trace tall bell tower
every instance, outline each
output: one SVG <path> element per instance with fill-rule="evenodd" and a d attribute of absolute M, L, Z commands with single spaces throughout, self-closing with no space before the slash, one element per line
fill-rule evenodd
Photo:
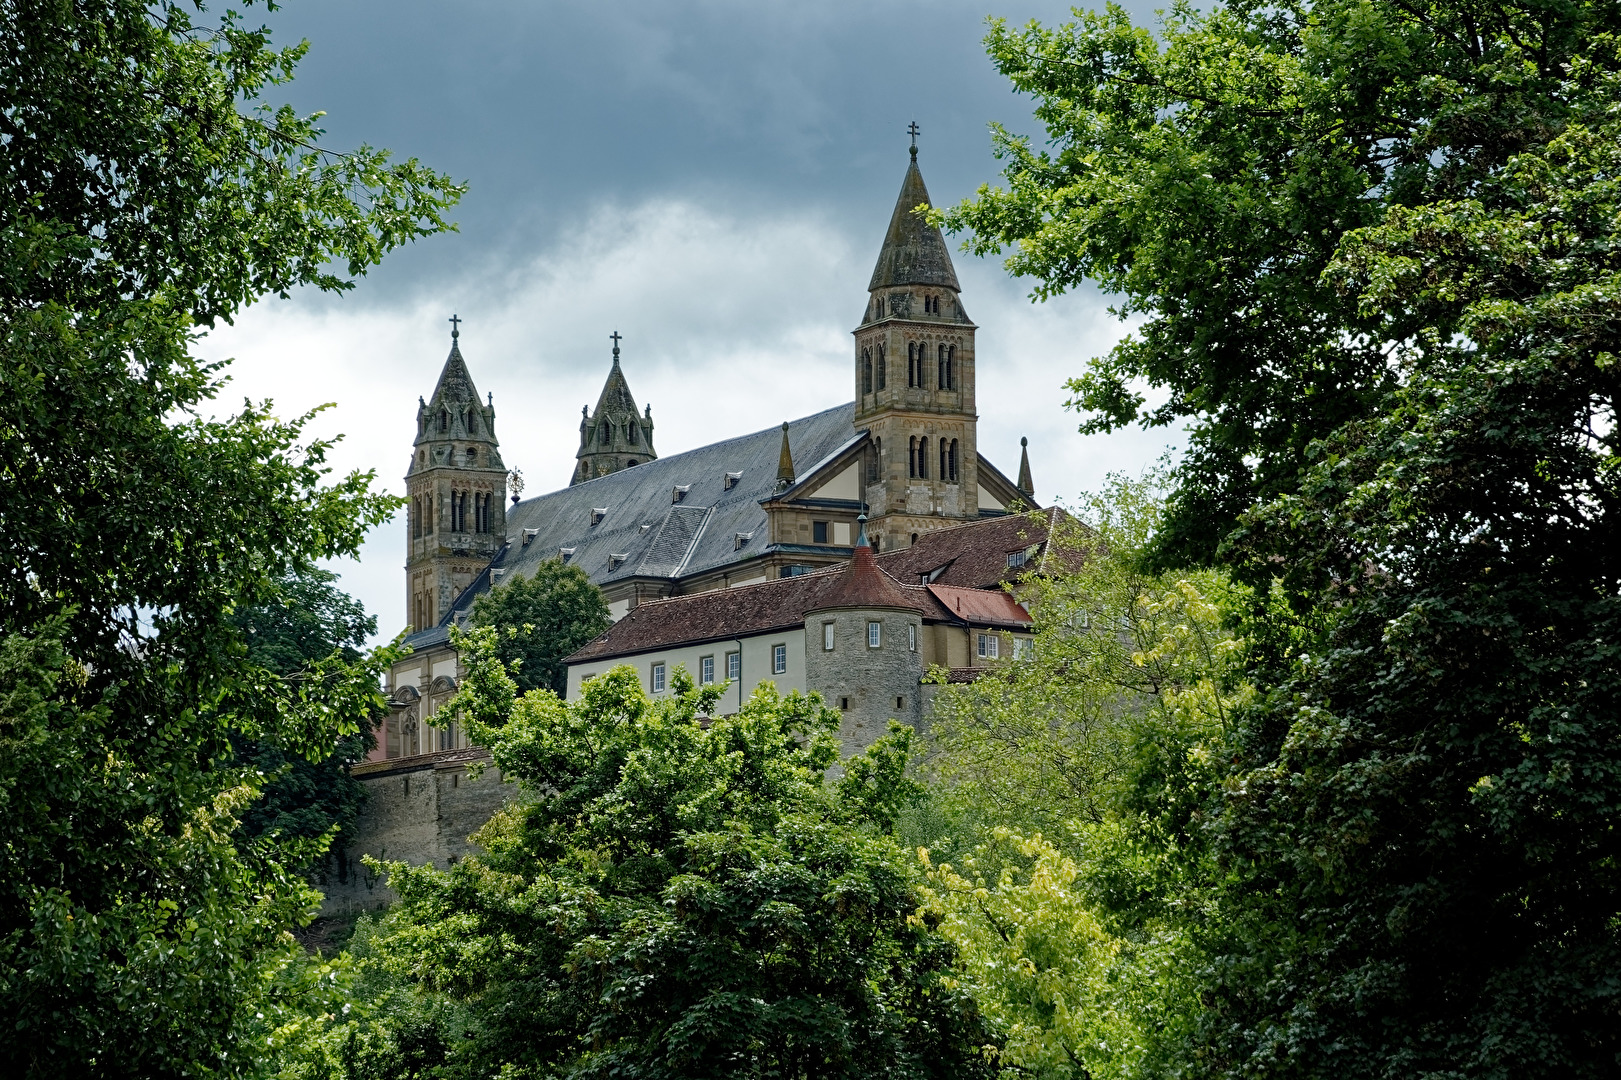
<path fill-rule="evenodd" d="M 414 631 L 436 625 L 463 589 L 470 584 L 505 542 L 505 503 L 508 476 L 494 431 L 493 398 L 481 402 L 459 348 L 459 317 L 452 316 L 452 346 L 430 400 L 420 400 L 412 459 L 406 478 L 408 501 L 407 617 Z"/>
<path fill-rule="evenodd" d="M 939 229 L 913 212 L 930 201 L 917 161 L 916 124 L 912 125 L 911 159 L 869 285 L 869 300 L 861 323 L 855 330 L 855 426 L 870 431 L 872 445 L 864 468 L 869 533 L 884 551 L 908 546 L 913 535 L 942 527 L 943 519 L 976 519 L 979 511 L 975 387 L 974 325 L 966 314 L 947 245 Z"/>

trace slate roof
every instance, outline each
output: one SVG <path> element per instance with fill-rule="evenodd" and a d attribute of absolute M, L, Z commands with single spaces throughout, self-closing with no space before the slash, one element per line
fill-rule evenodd
<path fill-rule="evenodd" d="M 675 578 L 745 561 L 767 553 L 767 516 L 760 500 L 774 496 L 782 433 L 780 425 L 598 477 L 509 506 L 506 518 L 508 546 L 491 565 L 513 575 L 531 576 L 539 562 L 557 557 L 563 548 L 573 549 L 568 562 L 581 568 L 598 586 L 638 577 Z M 853 402 L 790 422 L 788 435 L 796 461 L 810 464 L 799 475 L 810 478 L 818 466 L 862 437 L 853 425 Z M 406 642 L 418 649 L 446 641 L 450 621 L 490 585 L 488 569 L 454 602 L 438 626 L 411 635 Z M 725 490 L 726 473 L 742 474 L 734 486 Z M 671 499 L 679 485 L 689 487 L 678 504 Z M 596 509 L 607 511 L 595 525 L 591 524 Z M 739 548 L 737 535 L 752 534 Z"/>
<path fill-rule="evenodd" d="M 917 164 L 915 147 L 869 286 L 869 292 L 883 287 L 914 284 L 946 287 L 954 291 L 960 290 L 946 243 L 940 229 L 911 212 L 919 205 L 931 203 Z"/>

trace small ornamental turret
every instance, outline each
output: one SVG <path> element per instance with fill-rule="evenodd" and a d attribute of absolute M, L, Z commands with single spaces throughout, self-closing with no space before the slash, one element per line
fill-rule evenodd
<path fill-rule="evenodd" d="M 780 493 L 793 486 L 796 480 L 795 468 L 792 458 L 789 439 L 789 423 L 785 420 L 781 426 L 782 435 L 776 484 L 776 491 Z"/>
<path fill-rule="evenodd" d="M 1021 437 L 1021 460 L 1017 483 L 1018 488 L 1027 496 L 1034 496 L 1033 482 L 1030 468 L 1028 452 L 1028 437 Z"/>

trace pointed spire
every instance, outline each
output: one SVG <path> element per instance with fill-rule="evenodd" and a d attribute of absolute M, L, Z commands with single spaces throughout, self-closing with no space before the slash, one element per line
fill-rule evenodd
<path fill-rule="evenodd" d="M 785 420 L 781 426 L 782 434 L 776 490 L 780 492 L 785 490 L 794 484 L 796 477 L 794 464 L 792 459 L 789 438 L 789 423 Z"/>
<path fill-rule="evenodd" d="M 871 546 L 865 530 L 865 526 L 867 521 L 867 517 L 865 513 L 861 513 L 857 518 L 858 526 L 858 536 L 855 545 L 856 548 L 870 548 Z"/>
<path fill-rule="evenodd" d="M 946 242 L 938 228 L 912 212 L 918 206 L 931 202 L 917 163 L 914 132 L 911 160 L 869 285 L 869 291 L 891 286 L 912 284 L 944 287 L 960 291 Z"/>
<path fill-rule="evenodd" d="M 1033 497 L 1034 491 L 1028 455 L 1028 437 L 1021 437 L 1021 461 L 1017 483 L 1018 488 L 1026 495 Z"/>

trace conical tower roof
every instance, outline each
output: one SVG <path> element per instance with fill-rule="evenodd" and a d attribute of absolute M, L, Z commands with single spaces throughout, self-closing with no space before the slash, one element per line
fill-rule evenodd
<path fill-rule="evenodd" d="M 838 608 L 886 608 L 921 611 L 921 605 L 907 593 L 905 588 L 877 565 L 875 555 L 865 532 L 865 514 L 858 517 L 860 530 L 851 560 L 836 577 L 829 577 L 827 585 L 809 610 L 826 610 Z"/>
<path fill-rule="evenodd" d="M 611 370 L 605 382 L 595 409 L 592 413 L 593 417 L 600 417 L 606 409 L 615 413 L 636 412 L 636 404 L 620 365 L 619 350 L 616 344 L 614 348 Z"/>
<path fill-rule="evenodd" d="M 478 400 L 477 391 L 459 348 L 459 332 L 453 331 L 452 345 L 429 403 L 430 407 L 445 404 L 460 404 Z"/>
<path fill-rule="evenodd" d="M 911 149 L 911 159 L 869 286 L 869 291 L 891 286 L 906 285 L 938 286 L 960 291 L 946 242 L 939 228 L 913 213 L 914 207 L 931 202 L 917 163 L 916 146 Z"/>

